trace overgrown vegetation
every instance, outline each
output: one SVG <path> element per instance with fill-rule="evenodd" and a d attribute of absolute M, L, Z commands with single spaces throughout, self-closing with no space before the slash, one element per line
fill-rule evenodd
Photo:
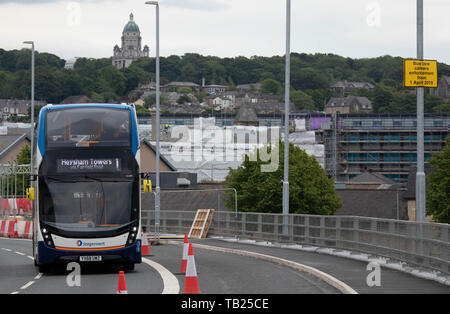
<path fill-rule="evenodd" d="M 291 62 L 291 97 L 298 109 L 315 110 L 321 111 L 332 95 L 330 86 L 340 80 L 369 82 L 377 85 L 374 91 L 358 90 L 353 94 L 369 97 L 373 102 L 375 113 L 415 113 L 415 96 L 403 89 L 403 59 L 399 57 L 384 56 L 377 58 L 353 59 L 331 54 L 314 54 L 292 53 Z M 129 92 L 133 90 L 140 84 L 146 84 L 155 77 L 155 58 L 143 58 L 133 63 L 129 68 L 118 70 L 111 65 L 111 58 L 93 59 L 80 58 L 76 62 L 73 70 L 64 69 L 65 60 L 49 53 L 36 53 L 36 99 L 57 104 L 70 95 L 85 95 L 95 102 L 109 102 L 134 101 L 128 98 Z M 187 53 L 182 56 L 161 57 L 161 85 L 173 81 L 187 81 L 201 84 L 202 78 L 206 78 L 206 83 L 226 85 L 233 89 L 240 84 L 261 82 L 263 91 L 274 94 L 280 94 L 284 88 L 284 70 L 285 62 L 283 56 L 263 57 L 256 56 L 249 58 L 240 56 L 232 58 L 222 58 L 211 56 L 204 56 L 194 53 Z M 0 49 L 0 98 L 28 99 L 30 80 L 30 49 L 7 51 Z M 450 112 L 450 105 L 439 98 L 427 94 L 425 105 L 425 112 Z M 438 66 L 439 75 L 450 75 L 450 66 L 440 62 Z"/>

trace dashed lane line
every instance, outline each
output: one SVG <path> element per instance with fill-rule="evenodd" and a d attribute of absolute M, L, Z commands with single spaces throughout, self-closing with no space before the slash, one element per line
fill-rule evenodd
<path fill-rule="evenodd" d="M 4 248 L 0 248 L 2 250 L 8 252 L 13 252 L 18 255 L 22 256 L 26 256 L 28 258 L 32 260 L 35 258 L 24 253 L 17 251 L 13 251 L 12 249 Z M 36 282 L 34 281 L 29 281 L 29 282 L 22 286 L 19 291 L 15 291 L 10 294 L 18 294 L 20 290 L 24 290 L 28 288 Z M 43 274 L 42 273 L 38 273 L 34 278 L 36 280 L 40 279 L 41 278 Z"/>
<path fill-rule="evenodd" d="M 34 284 L 34 281 L 31 281 L 21 287 L 20 289 L 23 290 L 27 289 L 29 287 L 33 284 Z"/>

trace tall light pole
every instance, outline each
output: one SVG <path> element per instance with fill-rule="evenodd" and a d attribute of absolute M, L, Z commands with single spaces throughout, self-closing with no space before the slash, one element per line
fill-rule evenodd
<path fill-rule="evenodd" d="M 283 192 L 283 234 L 287 236 L 288 230 L 289 199 L 289 132 L 290 90 L 290 30 L 291 0 L 286 0 L 286 50 L 285 81 L 285 119 L 284 142 L 284 169 Z"/>
<path fill-rule="evenodd" d="M 32 51 L 31 64 L 31 145 L 30 172 L 31 177 L 34 173 L 33 169 L 34 165 L 34 93 L 35 87 L 34 89 L 35 81 L 35 49 L 34 42 L 32 41 L 25 41 L 22 43 L 27 44 L 31 44 Z"/>
<path fill-rule="evenodd" d="M 156 131 L 156 179 L 155 202 L 155 232 L 158 240 L 159 237 L 160 217 L 160 71 L 159 48 L 159 5 L 158 1 L 147 1 L 146 4 L 151 5 L 155 5 L 156 9 L 156 128 L 154 128 Z"/>
<path fill-rule="evenodd" d="M 424 160 L 424 87 L 418 87 L 417 90 L 417 162 L 416 185 L 416 221 L 421 222 L 425 222 L 426 213 L 425 202 L 425 183 Z M 417 57 L 420 61 L 424 59 L 423 17 L 423 0 L 417 0 Z"/>

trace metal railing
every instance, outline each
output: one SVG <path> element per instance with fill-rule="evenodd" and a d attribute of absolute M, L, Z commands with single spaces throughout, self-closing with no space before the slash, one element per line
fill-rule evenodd
<path fill-rule="evenodd" d="M 26 188 L 29 187 L 30 165 L 4 164 L 0 164 L 0 198 L 21 198 L 26 197 Z"/>
<path fill-rule="evenodd" d="M 288 215 L 288 233 L 283 233 L 283 214 L 239 213 L 220 211 L 216 211 L 208 235 L 219 236 L 228 236 L 249 239 L 270 241 L 276 243 L 288 243 L 323 247 L 360 252 L 381 256 L 450 274 L 449 252 L 450 248 L 450 225 L 433 223 L 421 223 L 364 217 L 299 215 Z M 188 234 L 195 216 L 195 211 L 161 211 L 161 232 L 175 234 Z M 143 211 L 142 216 L 143 223 L 150 231 L 154 225 L 154 211 Z"/>
<path fill-rule="evenodd" d="M 32 213 L 31 209 L 31 205 L 23 203 L 22 200 L 26 199 L 26 188 L 28 188 L 30 183 L 30 164 L 22 165 L 13 164 L 9 163 L 10 164 L 0 164 L 0 217 L 5 219 L 9 216 L 18 214 L 30 217 Z M 16 203 L 17 201 L 21 203 Z"/>

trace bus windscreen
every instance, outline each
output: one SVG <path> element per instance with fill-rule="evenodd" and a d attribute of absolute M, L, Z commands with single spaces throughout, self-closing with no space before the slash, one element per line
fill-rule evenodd
<path fill-rule="evenodd" d="M 126 110 L 107 108 L 95 108 L 73 108 L 47 111 L 46 119 L 47 141 L 47 147 L 51 148 L 66 147 L 108 147 L 113 146 L 126 147 L 130 147 L 131 143 L 130 128 L 130 112 Z"/>
<path fill-rule="evenodd" d="M 73 181 L 69 181 L 54 180 L 51 178 L 47 178 L 46 182 L 41 181 L 42 196 L 43 200 L 40 212 L 40 217 L 41 221 L 55 228 L 65 231 L 90 231 L 110 229 L 114 229 L 130 222 L 135 218 L 132 209 L 133 204 L 132 199 L 132 190 L 133 182 L 111 182 L 95 180 Z"/>

